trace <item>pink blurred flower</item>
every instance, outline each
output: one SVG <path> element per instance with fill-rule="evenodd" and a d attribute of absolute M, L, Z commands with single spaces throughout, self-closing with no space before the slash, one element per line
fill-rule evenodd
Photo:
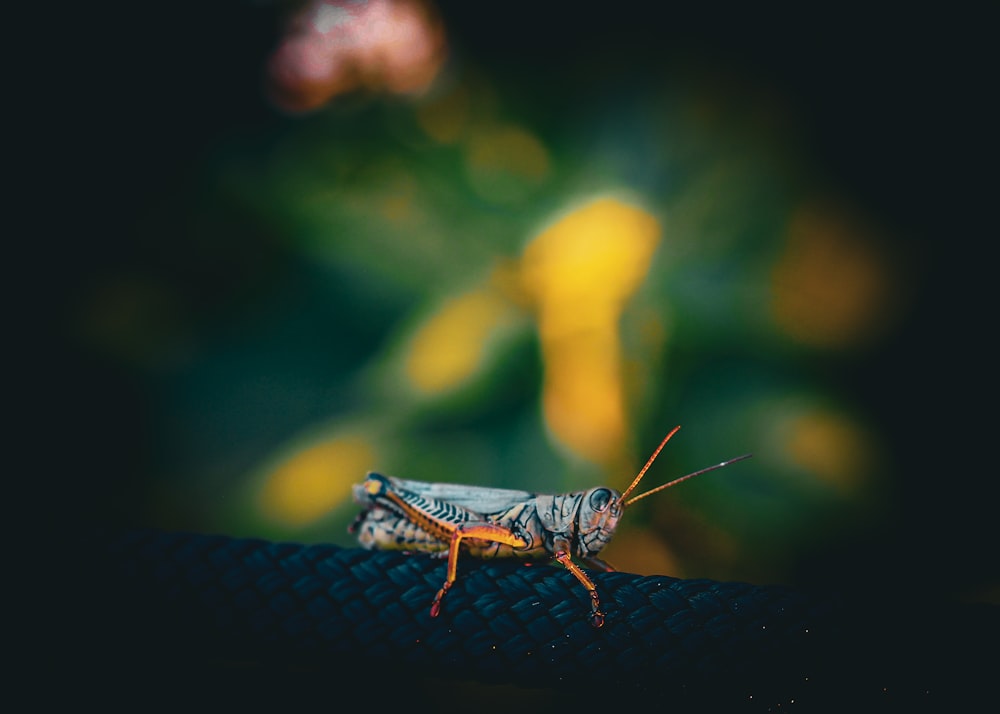
<path fill-rule="evenodd" d="M 276 104 L 287 111 L 302 112 L 318 108 L 337 95 L 360 89 L 405 94 L 417 94 L 428 88 L 443 64 L 445 53 L 444 33 L 433 7 L 424 0 L 311 0 L 289 23 L 285 35 L 268 62 L 267 83 L 269 94 Z"/>

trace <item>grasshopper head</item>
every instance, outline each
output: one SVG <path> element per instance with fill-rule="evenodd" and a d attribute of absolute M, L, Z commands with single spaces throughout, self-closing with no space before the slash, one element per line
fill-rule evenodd
<path fill-rule="evenodd" d="M 681 427 L 677 426 L 669 432 L 651 456 L 627 489 L 621 494 L 614 490 L 606 487 L 597 487 L 584 492 L 579 506 L 577 540 L 577 553 L 584 558 L 595 557 L 608 543 L 614 534 L 625 507 L 641 499 L 670 487 L 695 476 L 724 467 L 730 464 L 749 458 L 749 453 L 699 470 L 673 480 L 636 496 L 629 497 L 664 446 Z"/>
<path fill-rule="evenodd" d="M 625 500 L 638 484 L 662 448 L 680 427 L 675 427 L 666 437 L 625 492 L 621 493 L 606 487 L 593 488 L 583 493 L 580 502 L 577 519 L 576 553 L 583 558 L 594 558 L 611 540 L 617 528 L 618 523 L 625 508 L 631 501 Z"/>
<path fill-rule="evenodd" d="M 595 557 L 610 541 L 615 532 L 619 520 L 623 511 L 621 496 L 617 491 L 606 487 L 596 487 L 584 492 L 581 498 L 577 519 L 577 537 L 576 552 L 583 558 Z"/>

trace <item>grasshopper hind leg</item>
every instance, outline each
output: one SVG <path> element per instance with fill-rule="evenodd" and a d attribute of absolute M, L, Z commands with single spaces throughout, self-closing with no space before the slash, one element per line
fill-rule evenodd
<path fill-rule="evenodd" d="M 449 540 L 447 573 L 445 581 L 435 596 L 430 609 L 430 617 L 437 617 L 440 613 L 442 600 L 457 578 L 457 564 L 462 538 L 473 538 L 505 544 L 514 547 L 524 547 L 528 542 L 507 528 L 499 525 L 487 522 L 467 522 L 456 526 L 452 532 Z"/>

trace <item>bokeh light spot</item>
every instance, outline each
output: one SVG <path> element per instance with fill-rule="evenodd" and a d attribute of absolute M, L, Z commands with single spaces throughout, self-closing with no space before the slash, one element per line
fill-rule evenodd
<path fill-rule="evenodd" d="M 396 172 L 384 180 L 386 184 L 384 193 L 380 197 L 380 213 L 383 218 L 390 223 L 398 225 L 415 223 L 419 214 L 416 208 L 416 197 L 418 193 L 415 178 L 403 172 Z"/>
<path fill-rule="evenodd" d="M 429 3 L 420 0 L 372 0 L 362 3 L 339 0 L 310 0 L 290 21 L 286 33 L 268 62 L 268 89 L 275 104 L 289 112 L 313 111 L 338 95 L 361 89 L 407 94 L 417 94 L 426 90 L 439 72 L 445 56 L 444 33 Z"/>
<path fill-rule="evenodd" d="M 646 211 L 613 198 L 600 198 L 570 213 L 537 236 L 524 252 L 522 277 L 525 291 L 532 297 L 538 316 L 545 367 L 543 406 L 548 426 L 561 441 L 585 457 L 605 465 L 619 459 L 627 431 L 622 358 L 618 322 L 627 298 L 635 291 L 645 277 L 661 231 L 658 221 Z"/>
<path fill-rule="evenodd" d="M 793 462 L 810 472 L 824 483 L 834 487 L 843 496 L 850 496 L 858 490 L 866 477 L 871 474 L 874 456 L 872 446 L 864 431 L 846 418 L 826 411 L 803 412 L 791 422 L 786 447 Z"/>
<path fill-rule="evenodd" d="M 879 247 L 878 237 L 844 212 L 830 206 L 810 203 L 794 212 L 788 228 L 786 252 L 772 274 L 772 311 L 776 323 L 795 340 L 817 347 L 851 347 L 879 333 L 884 324 L 895 287 L 884 256 Z"/>
<path fill-rule="evenodd" d="M 296 452 L 278 465 L 267 477 L 260 495 L 261 509 L 269 519 L 288 525 L 303 526 L 313 522 L 350 497 L 351 485 L 359 481 L 370 468 L 375 459 L 374 449 L 366 440 L 356 437 L 340 437 L 316 443 Z"/>
<path fill-rule="evenodd" d="M 412 340 L 405 364 L 405 372 L 412 386 L 424 393 L 439 393 L 456 387 L 474 375 L 483 361 L 489 336 L 512 315 L 510 303 L 495 292 L 484 288 L 449 300 L 418 331 Z"/>
<path fill-rule="evenodd" d="M 524 128 L 513 126 L 500 126 L 479 129 L 469 137 L 466 147 L 466 166 L 471 186 L 481 197 L 496 203 L 506 203 L 522 199 L 531 191 L 543 183 L 550 171 L 549 152 L 540 140 Z"/>
<path fill-rule="evenodd" d="M 165 347 L 170 344 L 174 352 L 178 351 L 177 333 L 182 329 L 182 306 L 176 296 L 152 279 L 138 276 L 126 276 L 107 281 L 81 302 L 79 328 L 83 336 L 99 348 L 119 358 L 137 362 L 165 362 L 177 356 Z"/>
<path fill-rule="evenodd" d="M 452 144 L 458 142 L 467 127 L 470 111 L 470 99 L 468 91 L 463 87 L 459 87 L 450 92 L 418 106 L 416 113 L 416 118 L 420 127 L 429 137 L 442 144 Z"/>
<path fill-rule="evenodd" d="M 667 575 L 680 577 L 682 573 L 680 564 L 676 556 L 665 542 L 648 530 L 631 528 L 618 532 L 613 540 L 603 552 L 602 556 L 619 571 L 644 575 Z"/>

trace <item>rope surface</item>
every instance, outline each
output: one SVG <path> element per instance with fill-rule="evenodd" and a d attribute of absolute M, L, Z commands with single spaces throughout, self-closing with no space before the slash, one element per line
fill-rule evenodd
<path fill-rule="evenodd" d="M 458 580 L 448 593 L 439 618 L 429 617 L 429 605 L 445 574 L 445 561 L 418 555 L 193 534 L 138 530 L 75 546 L 94 555 L 83 560 L 74 619 L 74 653 L 89 665 L 89 683 L 100 691 L 156 691 L 187 703 L 221 697 L 220 705 L 282 705 L 306 696 L 332 705 L 351 692 L 378 699 L 382 711 L 425 704 L 439 711 L 478 711 L 480 691 L 456 697 L 462 686 L 499 685 L 504 699 L 488 704 L 525 710 L 554 706 L 600 706 L 647 698 L 677 711 L 719 705 L 765 711 L 794 706 L 795 711 L 837 710 L 842 707 L 933 711 L 981 691 L 996 666 L 997 609 L 989 606 L 936 607 L 918 601 L 807 593 L 793 588 L 619 573 L 592 573 L 608 620 L 602 629 L 590 626 L 588 592 L 562 567 L 460 558 Z"/>

